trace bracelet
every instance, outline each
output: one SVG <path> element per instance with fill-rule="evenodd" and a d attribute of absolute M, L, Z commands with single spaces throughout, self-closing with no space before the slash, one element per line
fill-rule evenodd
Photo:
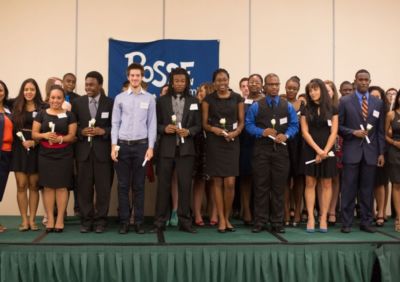
<path fill-rule="evenodd" d="M 61 144 L 63 143 L 63 136 L 61 136 L 61 141 L 58 143 Z"/>

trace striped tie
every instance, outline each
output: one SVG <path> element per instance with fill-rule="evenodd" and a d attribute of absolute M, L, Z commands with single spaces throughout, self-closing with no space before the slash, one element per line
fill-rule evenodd
<path fill-rule="evenodd" d="M 367 119 L 368 115 L 368 104 L 366 96 L 367 95 L 363 95 L 362 98 L 362 115 L 365 121 Z"/>

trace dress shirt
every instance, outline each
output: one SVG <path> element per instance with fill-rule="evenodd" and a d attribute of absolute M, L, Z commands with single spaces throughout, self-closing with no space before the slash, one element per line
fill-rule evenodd
<path fill-rule="evenodd" d="M 251 104 L 246 114 L 245 121 L 245 127 L 248 133 L 256 137 L 257 138 L 261 138 L 265 129 L 257 127 L 255 121 L 258 114 L 258 102 Z M 288 102 L 288 117 L 289 119 L 288 124 L 288 128 L 285 133 L 288 139 L 296 135 L 299 129 L 297 114 L 292 104 Z M 280 102 L 280 96 L 271 97 L 266 95 L 266 102 L 270 107 L 273 99 L 277 107 Z"/>
<path fill-rule="evenodd" d="M 112 118 L 112 128 L 111 132 L 112 144 L 115 145 L 118 143 L 118 139 L 130 141 L 148 138 L 148 144 L 149 148 L 154 148 L 154 144 L 156 139 L 157 130 L 156 105 L 154 96 L 150 94 L 142 89 L 136 95 L 130 87 L 128 90 L 117 95 L 114 102 Z"/>
<path fill-rule="evenodd" d="M 369 94 L 368 90 L 365 94 L 362 94 L 356 90 L 355 93 L 359 101 L 361 108 L 362 106 L 363 96 L 365 95 L 367 102 L 369 101 Z"/>

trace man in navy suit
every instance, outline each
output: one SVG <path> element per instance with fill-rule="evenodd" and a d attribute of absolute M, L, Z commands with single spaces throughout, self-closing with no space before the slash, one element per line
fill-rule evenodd
<path fill-rule="evenodd" d="M 361 212 L 360 230 L 372 233 L 376 230 L 371 227 L 373 207 L 373 191 L 377 166 L 383 166 L 384 162 L 384 148 L 385 144 L 384 133 L 384 126 L 385 114 L 383 102 L 377 98 L 371 96 L 368 90 L 370 82 L 370 75 L 368 71 L 363 69 L 358 71 L 355 76 L 355 93 L 341 98 L 339 106 L 339 132 L 343 139 L 343 169 L 341 198 L 342 204 L 342 227 L 341 232 L 346 233 L 351 232 L 351 227 L 353 222 L 356 194 L 359 193 Z"/>

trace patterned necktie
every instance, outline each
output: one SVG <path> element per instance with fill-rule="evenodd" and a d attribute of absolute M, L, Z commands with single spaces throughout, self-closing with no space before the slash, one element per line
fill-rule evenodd
<path fill-rule="evenodd" d="M 89 107 L 91 118 L 95 118 L 97 113 L 97 100 L 96 102 L 95 98 L 91 98 L 89 105 Z"/>
<path fill-rule="evenodd" d="M 366 95 L 363 95 L 362 98 L 362 115 L 365 121 L 367 119 L 368 115 L 368 104 Z"/>

